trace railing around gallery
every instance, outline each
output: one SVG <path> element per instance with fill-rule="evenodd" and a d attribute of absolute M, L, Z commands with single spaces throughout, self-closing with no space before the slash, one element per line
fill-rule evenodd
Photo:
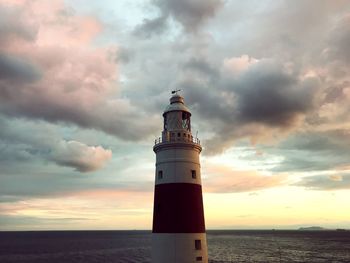
<path fill-rule="evenodd" d="M 184 136 L 168 136 L 160 137 L 156 139 L 155 140 L 155 145 L 160 144 L 158 143 L 175 142 L 189 142 L 194 143 L 200 145 L 200 141 L 198 138 L 191 136 L 187 136 L 188 135 Z"/>

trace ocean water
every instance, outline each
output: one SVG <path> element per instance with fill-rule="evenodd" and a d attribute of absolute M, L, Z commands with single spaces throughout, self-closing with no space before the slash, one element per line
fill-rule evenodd
<path fill-rule="evenodd" d="M 131 263 L 150 262 L 151 246 L 151 233 L 147 231 L 34 231 L 32 232 L 0 232 L 0 263 L 14 262 L 37 263 L 105 263 Z M 224 230 L 216 231 L 212 230 L 207 232 L 209 259 L 211 263 L 246 262 L 335 262 L 350 263 L 350 231 L 288 231 Z"/>

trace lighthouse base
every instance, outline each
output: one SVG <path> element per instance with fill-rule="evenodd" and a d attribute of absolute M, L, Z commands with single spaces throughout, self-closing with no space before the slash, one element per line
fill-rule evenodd
<path fill-rule="evenodd" d="M 207 247 L 206 234 L 204 233 L 152 233 L 152 263 L 188 263 L 201 262 L 208 263 Z"/>

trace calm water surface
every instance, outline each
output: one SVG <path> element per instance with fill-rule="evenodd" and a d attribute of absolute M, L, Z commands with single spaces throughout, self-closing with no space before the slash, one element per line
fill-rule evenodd
<path fill-rule="evenodd" d="M 15 262 L 38 263 L 74 263 L 78 262 L 91 263 L 104 262 L 108 263 L 141 262 L 150 262 L 151 244 L 151 233 L 147 231 L 40 231 L 36 232 L 0 232 L 0 263 Z M 350 263 L 350 231 L 341 232 L 337 231 L 260 231 L 225 230 L 221 231 L 207 231 L 210 263 L 247 262 L 339 262 Z"/>

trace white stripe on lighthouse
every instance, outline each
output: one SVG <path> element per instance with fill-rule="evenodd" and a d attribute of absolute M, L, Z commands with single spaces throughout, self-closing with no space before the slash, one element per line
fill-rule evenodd
<path fill-rule="evenodd" d="M 152 262 L 175 263 L 185 263 L 204 262 L 208 262 L 207 248 L 206 233 L 189 233 L 191 234 L 184 233 L 172 234 L 162 233 L 160 234 L 152 234 L 152 244 L 156 249 L 152 249 Z M 195 244 L 195 240 L 201 240 L 201 249 L 196 249 Z M 169 253 L 170 250 L 173 253 Z"/>
<path fill-rule="evenodd" d="M 155 181 L 156 185 L 160 184 L 171 183 L 184 183 L 201 184 L 201 176 L 199 158 L 199 152 L 194 148 L 189 145 L 183 149 L 178 149 L 175 144 L 174 148 L 163 150 L 157 154 Z M 192 175 L 194 170 L 195 176 Z M 161 172 L 161 176 L 159 176 L 159 172 Z"/>

